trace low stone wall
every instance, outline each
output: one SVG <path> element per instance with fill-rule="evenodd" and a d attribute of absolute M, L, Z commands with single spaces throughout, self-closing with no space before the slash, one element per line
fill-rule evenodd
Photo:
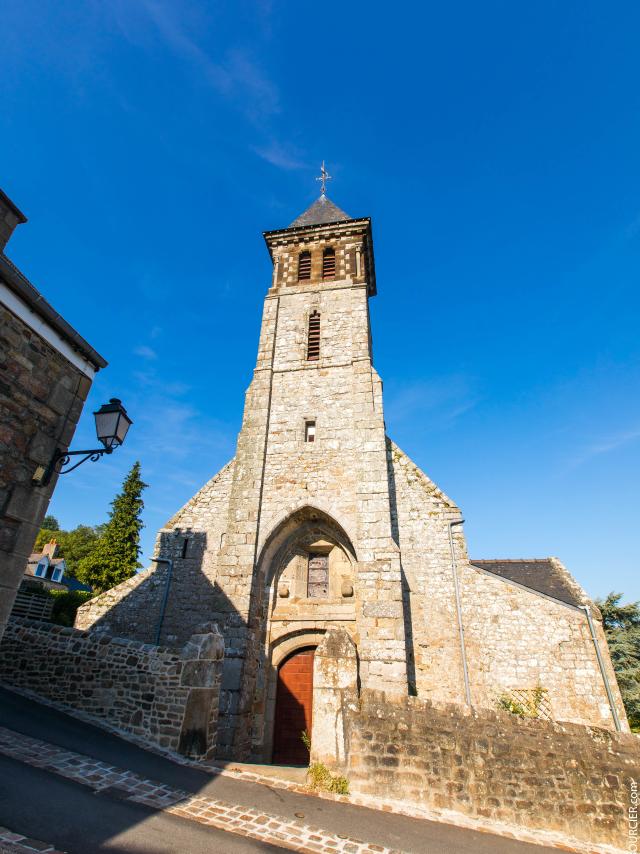
<path fill-rule="evenodd" d="M 454 810 L 471 815 L 538 829 L 554 830 L 593 843 L 606 843 L 624 847 L 628 839 L 628 816 L 631 780 L 640 778 L 640 742 L 635 735 L 568 723 L 561 725 L 539 720 L 523 719 L 507 712 L 483 710 L 470 711 L 459 705 L 436 705 L 423 699 L 364 691 L 358 703 L 345 709 L 350 743 L 347 773 L 353 791 L 402 800 L 433 808 Z"/>
<path fill-rule="evenodd" d="M 220 683 L 224 648 L 223 640 L 214 623 L 203 624 L 180 651 L 113 637 L 102 633 L 92 633 L 28 620 L 10 619 L 0 646 L 0 680 L 5 686 L 28 691 L 61 704 L 144 740 L 197 759 L 212 758 L 215 751 Z"/>

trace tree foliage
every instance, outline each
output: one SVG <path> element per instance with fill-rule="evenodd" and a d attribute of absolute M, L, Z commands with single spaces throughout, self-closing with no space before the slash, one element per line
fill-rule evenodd
<path fill-rule="evenodd" d="M 102 592 L 111 588 L 134 575 L 137 569 L 141 567 L 138 559 L 140 552 L 140 534 L 143 524 L 140 517 L 144 504 L 141 494 L 147 485 L 140 478 L 140 463 L 136 462 L 125 479 L 121 493 L 117 495 L 113 502 L 109 520 L 106 524 L 102 533 L 89 554 L 78 563 L 78 579 L 91 586 L 94 590 Z"/>
<path fill-rule="evenodd" d="M 60 530 L 60 526 L 58 520 L 53 515 L 47 514 L 44 518 L 42 525 L 42 528 L 52 531 L 56 531 Z"/>
<path fill-rule="evenodd" d="M 90 554 L 96 543 L 104 530 L 104 525 L 94 526 L 80 525 L 69 531 L 62 530 L 58 527 L 48 527 L 43 525 L 35 541 L 34 552 L 41 552 L 44 546 L 54 538 L 58 544 L 57 557 L 64 557 L 66 566 L 65 575 L 69 577 L 78 578 L 78 565 L 81 560 Z M 57 520 L 49 515 L 44 521 L 50 523 L 51 519 L 58 526 Z"/>
<path fill-rule="evenodd" d="M 612 592 L 603 600 L 595 600 L 602 614 L 603 626 L 607 639 L 615 672 L 631 727 L 636 731 L 640 729 L 640 602 L 619 604 L 623 594 Z"/>
<path fill-rule="evenodd" d="M 80 606 L 88 601 L 93 597 L 92 593 L 82 591 L 48 590 L 48 594 L 54 601 L 51 618 L 53 623 L 69 627 L 74 625 L 77 610 Z"/>

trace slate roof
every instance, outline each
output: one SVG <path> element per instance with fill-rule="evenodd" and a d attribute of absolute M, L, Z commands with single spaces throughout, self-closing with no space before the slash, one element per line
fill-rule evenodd
<path fill-rule="evenodd" d="M 518 583 L 524 586 L 570 605 L 579 606 L 589 602 L 584 592 L 559 560 L 552 558 L 543 559 L 514 559 L 470 560 L 472 565 L 501 577 Z"/>
<path fill-rule="evenodd" d="M 317 225 L 350 220 L 349 216 L 332 202 L 324 194 L 290 224 L 290 228 L 312 225 Z"/>
<path fill-rule="evenodd" d="M 83 583 L 72 577 L 65 577 L 64 581 L 63 583 L 70 592 L 78 591 L 85 592 L 93 592 L 91 587 Z"/>

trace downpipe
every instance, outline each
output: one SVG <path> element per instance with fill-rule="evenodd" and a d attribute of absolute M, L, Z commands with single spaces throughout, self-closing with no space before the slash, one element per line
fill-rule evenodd
<path fill-rule="evenodd" d="M 579 608 L 584 611 L 586 615 L 600 670 L 605 687 L 616 731 L 621 732 L 622 728 L 615 704 L 613 695 L 598 641 L 589 607 L 585 605 L 580 605 Z"/>
<path fill-rule="evenodd" d="M 157 563 L 164 563 L 168 565 L 167 577 L 163 597 L 159 619 L 155 643 L 158 646 L 160 642 L 161 633 L 168 599 L 173 569 L 173 560 L 164 558 L 151 558 L 151 561 Z"/>
<path fill-rule="evenodd" d="M 471 707 L 471 697 L 466 649 L 464 637 L 464 630 L 462 618 L 461 604 L 457 566 L 454 544 L 452 534 L 452 527 L 464 524 L 464 519 L 459 519 L 448 523 L 448 530 L 451 558 L 451 562 L 454 585 L 456 610 L 459 635 L 464 684 L 466 704 Z"/>

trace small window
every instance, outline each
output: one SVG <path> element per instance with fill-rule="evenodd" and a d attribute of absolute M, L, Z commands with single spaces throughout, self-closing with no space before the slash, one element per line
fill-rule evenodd
<path fill-rule="evenodd" d="M 310 443 L 315 442 L 316 428 L 316 421 L 305 421 L 305 442 Z"/>
<path fill-rule="evenodd" d="M 298 264 L 298 279 L 299 281 L 311 279 L 311 255 L 309 251 L 305 251 L 299 255 Z"/>
<path fill-rule="evenodd" d="M 187 557 L 188 548 L 189 544 L 189 539 L 185 537 L 182 544 L 181 556 L 183 559 Z"/>
<path fill-rule="evenodd" d="M 307 360 L 319 360 L 320 344 L 320 315 L 316 310 L 309 316 L 308 335 Z"/>
<path fill-rule="evenodd" d="M 335 277 L 336 262 L 335 259 L 335 251 L 331 248 L 326 248 L 323 253 L 323 279 L 330 279 Z"/>
<path fill-rule="evenodd" d="M 35 575 L 38 576 L 42 576 L 44 572 L 44 565 L 40 564 L 38 564 L 35 570 Z"/>
<path fill-rule="evenodd" d="M 326 598 L 328 595 L 328 554 L 309 553 L 308 566 L 308 575 L 307 594 L 308 598 Z"/>
<path fill-rule="evenodd" d="M 61 577 L 61 571 L 60 569 L 56 569 L 53 574 L 52 579 L 54 581 L 60 581 Z"/>

